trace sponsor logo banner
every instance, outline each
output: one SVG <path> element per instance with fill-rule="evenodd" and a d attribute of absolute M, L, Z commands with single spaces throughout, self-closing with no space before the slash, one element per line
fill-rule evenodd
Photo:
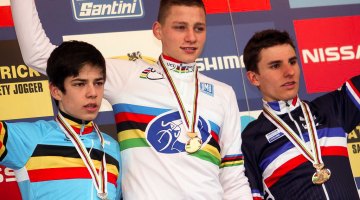
<path fill-rule="evenodd" d="M 0 191 L 1 199 L 21 200 L 21 195 L 19 190 L 18 185 L 16 181 L 15 174 L 13 170 L 0 165 Z"/>
<path fill-rule="evenodd" d="M 0 109 L 1 110 L 0 117 L 1 120 L 28 118 L 38 117 L 49 116 L 53 115 L 51 98 L 50 97 L 47 81 L 33 81 L 29 82 L 13 83 L 0 84 L 0 96 L 1 100 Z"/>
<path fill-rule="evenodd" d="M 356 177 L 360 177 L 360 161 L 359 163 L 360 157 L 360 125 L 358 125 L 353 131 L 349 133 L 348 138 L 348 146 L 349 158 L 351 163 L 353 174 Z"/>
<path fill-rule="evenodd" d="M 1 48 L 0 53 L 3 56 L 0 62 L 0 120 L 5 120 L 27 118 L 51 116 L 53 115 L 52 103 L 48 86 L 47 77 L 34 70 L 22 64 L 18 64 L 23 62 L 21 58 L 20 49 L 19 51 L 17 41 L 4 41 L 0 43 Z"/>
<path fill-rule="evenodd" d="M 206 12 L 209 14 L 225 13 L 234 12 L 239 12 L 256 11 L 271 10 L 271 7 L 270 0 L 250 0 L 252 1 L 246 0 L 203 0 L 204 3 L 206 8 Z"/>
<path fill-rule="evenodd" d="M 79 21 L 100 20 L 112 19 L 127 18 L 135 18 L 144 16 L 144 11 L 142 3 L 142 0 L 71 0 L 73 11 L 74 18 Z"/>
<path fill-rule="evenodd" d="M 13 26 L 13 22 L 12 17 L 10 5 L 10 0 L 0 0 L 0 27 L 11 27 Z"/>
<path fill-rule="evenodd" d="M 328 1 L 320 0 L 289 0 L 290 8 L 296 8 L 313 7 L 328 6 L 339 5 L 358 4 L 360 4 L 360 1 L 358 0 L 326 0 Z"/>
<path fill-rule="evenodd" d="M 322 92 L 327 92 L 337 88 L 348 79 L 356 75 L 360 74 L 360 27 L 358 24 L 360 20 L 360 16 L 351 16 L 347 17 L 323 18 L 316 19 L 295 20 L 294 23 L 299 52 L 303 69 L 306 85 L 307 92 L 311 93 Z"/>

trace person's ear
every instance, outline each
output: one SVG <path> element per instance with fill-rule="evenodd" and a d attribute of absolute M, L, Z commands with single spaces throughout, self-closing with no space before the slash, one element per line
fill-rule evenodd
<path fill-rule="evenodd" d="M 63 94 L 61 90 L 56 86 L 50 83 L 49 86 L 50 93 L 52 97 L 56 100 L 60 101 L 62 98 Z"/>
<path fill-rule="evenodd" d="M 154 23 L 152 27 L 153 34 L 157 39 L 161 40 L 162 36 L 161 31 L 161 24 L 157 21 L 155 22 Z"/>
<path fill-rule="evenodd" d="M 258 74 L 252 71 L 248 71 L 247 74 L 246 73 L 248 79 L 251 84 L 257 87 L 261 85 L 260 84 L 258 80 Z"/>

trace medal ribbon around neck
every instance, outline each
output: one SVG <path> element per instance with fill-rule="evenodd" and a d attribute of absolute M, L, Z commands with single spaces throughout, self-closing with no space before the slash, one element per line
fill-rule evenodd
<path fill-rule="evenodd" d="M 271 110 L 265 106 L 263 110 L 265 117 L 271 121 L 277 128 L 281 130 L 292 143 L 301 153 L 307 159 L 313 163 L 314 167 L 318 165 L 324 165 L 321 156 L 321 152 L 317 133 L 313 117 L 312 117 L 310 109 L 305 102 L 300 102 L 301 107 L 305 118 L 306 124 L 308 128 L 309 135 L 311 147 L 310 152 L 307 147 L 305 142 L 301 140 L 297 134 L 279 117 Z"/>
<path fill-rule="evenodd" d="M 75 147 L 77 151 L 81 157 L 89 172 L 92 178 L 95 189 L 96 188 L 99 198 L 104 199 L 108 198 L 107 197 L 107 170 L 106 165 L 105 150 L 104 152 L 101 164 L 101 166 L 98 174 L 97 172 L 93 162 L 86 148 L 78 135 L 70 125 L 59 112 L 57 117 L 56 120 L 65 134 L 71 141 Z M 104 151 L 104 139 L 99 130 L 97 126 L 94 122 L 92 122 L 95 130 L 100 140 L 101 145 Z"/>
<path fill-rule="evenodd" d="M 160 64 L 164 71 L 168 81 L 169 81 L 171 88 L 175 96 L 180 109 L 179 109 L 184 120 L 187 128 L 193 133 L 195 133 L 195 128 L 197 120 L 197 111 L 198 91 L 198 71 L 196 67 L 195 69 L 195 88 L 193 104 L 193 110 L 192 121 L 191 126 L 189 120 L 189 119 L 186 113 L 186 110 L 184 106 L 183 102 L 180 97 L 180 95 L 177 89 L 173 80 L 170 75 L 168 70 L 165 65 L 162 59 L 162 57 L 161 55 L 159 59 L 160 63 Z"/>

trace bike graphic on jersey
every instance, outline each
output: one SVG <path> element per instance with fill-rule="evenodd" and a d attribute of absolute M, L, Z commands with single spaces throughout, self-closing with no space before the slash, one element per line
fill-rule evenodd
<path fill-rule="evenodd" d="M 180 115 L 178 111 L 169 111 L 157 117 L 151 121 L 146 130 L 146 136 L 148 141 L 155 150 L 161 153 L 171 154 L 185 151 L 185 144 L 189 139 L 186 133 L 187 131 L 181 119 Z M 199 117 L 197 126 L 200 131 L 199 137 L 201 138 L 203 143 L 207 141 L 210 135 L 209 133 L 210 127 L 202 117 Z"/>

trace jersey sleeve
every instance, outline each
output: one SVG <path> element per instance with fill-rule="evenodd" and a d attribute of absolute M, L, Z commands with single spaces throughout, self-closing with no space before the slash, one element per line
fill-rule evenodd
<path fill-rule="evenodd" d="M 18 122 L 20 123 L 12 123 L 0 122 L 0 164 L 13 169 L 19 169 L 23 167 L 26 163 L 32 154 L 37 145 L 45 138 L 49 131 L 44 131 L 44 126 L 40 122 L 32 123 Z"/>
<path fill-rule="evenodd" d="M 251 123 L 244 129 L 244 130 L 242 134 L 242 150 L 244 157 L 245 174 L 247 177 L 250 185 L 252 196 L 254 200 L 264 199 L 264 191 L 261 171 L 259 169 L 256 155 L 254 147 L 255 144 L 256 146 L 256 141 L 253 141 L 253 138 L 256 133 Z"/>
<path fill-rule="evenodd" d="M 40 72 L 41 73 L 46 74 L 46 69 L 47 61 L 51 53 L 56 47 L 56 46 L 51 43 L 44 30 L 40 21 L 34 0 L 12 0 L 11 3 L 12 15 L 14 22 L 18 41 L 23 59 L 26 65 Z"/>
<path fill-rule="evenodd" d="M 316 106 L 318 112 L 323 112 L 322 115 L 329 116 L 333 116 L 339 122 L 346 132 L 351 132 L 360 122 L 360 76 L 355 76 L 344 83 L 341 88 L 337 90 L 324 95 L 311 102 Z"/>
<path fill-rule="evenodd" d="M 343 119 L 345 130 L 348 132 L 352 131 L 355 127 L 355 126 L 359 125 L 360 121 L 360 76 L 356 76 L 345 83 L 342 88 L 342 92 L 346 94 L 344 106 L 345 108 L 344 119 Z"/>
<path fill-rule="evenodd" d="M 220 132 L 220 139 L 221 155 L 222 159 L 220 167 L 220 180 L 224 191 L 224 195 L 223 199 L 231 200 L 240 199 L 251 199 L 251 194 L 248 181 L 244 173 L 243 156 L 241 150 L 241 139 L 240 122 L 239 111 L 236 99 L 235 93 L 231 87 L 228 94 L 225 98 L 227 102 L 224 102 L 225 110 L 225 117 Z"/>

